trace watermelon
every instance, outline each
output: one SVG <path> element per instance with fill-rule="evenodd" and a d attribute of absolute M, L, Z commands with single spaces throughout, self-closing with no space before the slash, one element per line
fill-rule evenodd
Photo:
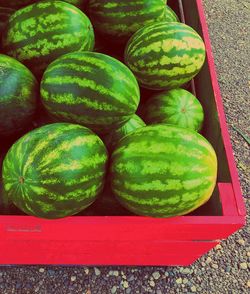
<path fill-rule="evenodd" d="M 172 8 L 167 5 L 166 8 L 166 15 L 164 20 L 166 21 L 173 22 L 179 22 L 179 19 L 175 12 Z"/>
<path fill-rule="evenodd" d="M 14 13 L 16 11 L 13 9 L 4 7 L 0 7 L 0 38 L 1 40 L 1 35 L 5 27 L 6 26 L 9 19 L 10 15 Z"/>
<path fill-rule="evenodd" d="M 64 123 L 57 123 L 53 124 L 49 124 L 31 131 L 22 137 L 11 147 L 6 156 L 3 163 L 3 184 L 4 190 L 8 198 L 20 209 L 27 214 L 39 217 L 52 219 L 59 218 L 75 214 L 79 212 L 91 204 L 102 190 L 104 185 L 104 178 L 106 169 L 107 157 L 107 151 L 101 139 L 89 129 L 79 125 Z"/>
<path fill-rule="evenodd" d="M 120 127 L 112 131 L 106 135 L 103 139 L 105 143 L 105 144 L 108 148 L 108 149 L 112 151 L 117 143 L 124 137 L 128 134 L 139 128 L 146 126 L 145 122 L 137 115 L 135 113 L 127 122 Z"/>
<path fill-rule="evenodd" d="M 76 7 L 70 4 L 60 1 L 43 1 L 28 6 L 15 12 L 11 17 L 3 37 L 2 46 L 5 53 L 17 59 L 26 65 L 36 76 L 40 78 L 47 65 L 58 57 L 66 53 L 74 51 L 79 51 L 92 50 L 94 46 L 94 35 L 92 26 L 88 17 Z"/>
<path fill-rule="evenodd" d="M 74 52 L 62 56 L 49 65 L 43 76 L 41 83 L 41 92 L 42 102 L 49 113 L 59 120 L 82 124 L 98 132 L 106 132 L 119 126 L 128 120 L 135 112 L 138 106 L 140 97 L 139 87 L 135 78 L 131 71 L 121 62 L 107 55 L 94 52 Z"/>
<path fill-rule="evenodd" d="M 127 44 L 125 51 L 125 62 L 135 75 L 141 86 L 147 88 L 161 90 L 179 87 L 180 86 L 190 81 L 200 70 L 205 60 L 205 47 L 203 41 L 196 31 L 189 26 L 185 24 L 177 22 L 158 22 L 158 23 L 147 25 L 136 32 L 130 39 Z"/>
<path fill-rule="evenodd" d="M 163 123 L 176 125 L 181 127 L 188 128 L 192 129 L 196 131 L 200 131 L 203 123 L 204 117 L 204 113 L 202 105 L 196 97 L 188 91 L 180 88 L 178 89 L 173 89 L 168 91 L 164 91 L 159 94 L 152 96 L 144 105 L 144 112 L 143 117 L 147 124 L 154 124 Z"/>
<path fill-rule="evenodd" d="M 169 125 L 159 124 L 141 128 L 128 135 L 119 141 L 111 157 L 111 165 L 110 172 L 112 189 L 121 204 L 129 210 L 137 214 L 142 215 L 158 217 L 168 217 L 187 214 L 199 207 L 209 200 L 215 187 L 217 174 L 217 159 L 216 154 L 213 148 L 207 140 L 197 132 L 179 127 Z"/>
<path fill-rule="evenodd" d="M 166 9 L 166 1 L 162 0 L 140 0 L 136 1 L 132 0 L 126 0 L 121 1 L 115 0 L 89 0 L 88 13 L 92 23 L 96 31 L 103 36 L 107 37 L 112 41 L 117 41 L 124 42 L 134 33 L 139 29 L 145 25 L 159 21 L 164 21 L 169 13 Z"/>
<path fill-rule="evenodd" d="M 18 61 L 6 55 L 0 54 L 0 136 L 9 136 L 18 133 L 30 124 L 34 116 L 37 106 L 38 84 L 32 73 L 22 64 Z"/>

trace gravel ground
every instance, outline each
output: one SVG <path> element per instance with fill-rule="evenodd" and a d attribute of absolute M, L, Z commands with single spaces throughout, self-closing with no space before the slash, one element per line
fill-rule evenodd
<path fill-rule="evenodd" d="M 234 234 L 196 262 L 189 267 L 83 267 L 21 266 L 5 266 L 0 268 L 0 293 L 6 294 L 15 293 L 63 294 L 78 293 L 90 294 L 99 293 L 103 294 L 110 293 L 154 293 L 158 294 L 187 293 L 219 294 L 223 293 L 250 293 L 250 279 L 248 270 L 250 266 L 250 244 L 246 243 L 250 240 L 250 230 L 248 221 L 248 226 Z M 231 126 L 237 127 L 250 136 L 249 119 L 250 100 L 249 95 L 249 75 L 247 71 L 250 67 L 248 54 L 249 50 L 249 27 L 250 3 L 246 1 L 226 0 L 214 1 L 204 0 L 205 7 L 216 65 L 229 128 L 243 192 L 249 213 L 249 183 L 250 165 L 249 146 L 245 141 Z"/>

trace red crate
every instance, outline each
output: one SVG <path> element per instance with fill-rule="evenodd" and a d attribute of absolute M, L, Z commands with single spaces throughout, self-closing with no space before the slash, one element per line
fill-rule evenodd
<path fill-rule="evenodd" d="M 208 203 L 190 215 L 170 218 L 156 218 L 125 215 L 124 211 L 115 215 L 79 215 L 57 220 L 46 220 L 24 215 L 0 215 L 0 264 L 74 264 L 97 265 L 189 265 L 216 245 L 243 226 L 245 222 L 245 209 L 224 114 L 221 96 L 216 76 L 207 27 L 201 0 L 183 0 L 178 2 L 169 0 L 169 4 L 174 6 L 185 22 L 194 28 L 204 39 L 207 52 L 207 58 L 202 70 L 192 83 L 192 88 L 203 105 L 207 120 L 203 132 L 215 149 L 219 160 L 218 179 L 215 191 Z"/>

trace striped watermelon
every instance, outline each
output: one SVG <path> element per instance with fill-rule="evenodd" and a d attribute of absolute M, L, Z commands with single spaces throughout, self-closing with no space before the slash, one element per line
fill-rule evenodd
<path fill-rule="evenodd" d="M 27 127 L 32 121 L 37 105 L 38 84 L 32 73 L 22 64 L 16 60 L 6 55 L 0 54 L 0 136 L 9 136 L 19 132 Z"/>
<path fill-rule="evenodd" d="M 126 0 L 121 1 L 115 0 L 89 0 L 88 12 L 91 20 L 96 31 L 103 36 L 109 37 L 111 41 L 125 41 L 135 32 L 142 27 L 148 24 L 156 22 L 165 20 L 169 13 L 166 9 L 166 0 L 140 0 L 136 1 L 132 0 Z"/>
<path fill-rule="evenodd" d="M 1 38 L 2 33 L 5 28 L 5 26 L 6 26 L 10 16 L 15 12 L 15 10 L 10 8 L 2 7 L 0 7 L 0 40 Z"/>
<path fill-rule="evenodd" d="M 119 142 L 111 158 L 111 187 L 121 204 L 131 211 L 137 214 L 159 217 L 168 217 L 186 214 L 194 210 L 204 204 L 211 196 L 216 183 L 217 169 L 217 158 L 214 150 L 208 141 L 198 133 L 190 130 L 174 126 L 159 124 L 145 127 L 140 129 L 125 137 Z"/>
<path fill-rule="evenodd" d="M 199 34 L 186 24 L 175 22 L 160 22 L 146 26 L 138 31 L 130 38 L 125 51 L 125 62 L 135 75 L 141 86 L 151 89 L 158 89 L 160 90 L 179 87 L 189 81 L 200 71 L 205 59 L 205 48 L 204 43 Z"/>
<path fill-rule="evenodd" d="M 166 8 L 166 12 L 165 21 L 172 22 L 179 22 L 179 19 L 174 10 L 172 10 L 172 8 L 167 5 Z"/>
<path fill-rule="evenodd" d="M 197 98 L 192 94 L 186 90 L 180 88 L 178 89 L 174 89 L 167 91 L 162 92 L 150 98 L 144 105 L 144 113 L 143 117 L 145 121 L 149 124 L 154 124 L 163 123 L 176 125 L 182 127 L 191 129 L 196 131 L 200 131 L 203 123 L 204 117 L 204 112 L 201 104 Z"/>
<path fill-rule="evenodd" d="M 115 148 L 116 144 L 124 137 L 128 134 L 132 133 L 134 131 L 139 128 L 146 126 L 145 122 L 137 115 L 135 113 L 127 122 L 120 127 L 112 131 L 105 136 L 104 135 L 103 141 L 104 139 L 105 144 L 111 152 L 114 148 Z"/>
<path fill-rule="evenodd" d="M 59 120 L 82 124 L 98 132 L 104 132 L 119 126 L 129 119 L 135 112 L 138 106 L 140 97 L 139 88 L 136 79 L 130 70 L 121 62 L 107 55 L 94 52 L 74 52 L 62 56 L 49 65 L 43 76 L 41 83 L 41 93 L 42 101 L 46 109 L 55 117 Z"/>
<path fill-rule="evenodd" d="M 5 53 L 17 59 L 22 62 L 28 67 L 39 77 L 47 66 L 56 58 L 66 53 L 74 51 L 79 51 L 92 50 L 94 46 L 94 35 L 92 26 L 87 16 L 73 5 L 60 1 L 43 1 L 28 6 L 17 11 L 11 16 L 9 23 L 3 36 L 3 49 Z"/>
<path fill-rule="evenodd" d="M 56 123 L 43 126 L 28 133 L 20 139 L 11 147 L 6 156 L 3 163 L 3 183 L 5 192 L 8 198 L 20 209 L 27 214 L 49 219 L 59 218 L 75 214 L 79 212 L 91 204 L 103 187 L 107 160 L 107 152 L 103 143 L 99 137 L 90 130 L 82 126 L 65 123 Z"/>

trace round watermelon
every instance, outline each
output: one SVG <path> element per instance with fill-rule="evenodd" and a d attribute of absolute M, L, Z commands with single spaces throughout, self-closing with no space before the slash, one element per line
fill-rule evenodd
<path fill-rule="evenodd" d="M 158 124 L 160 123 L 177 125 L 178 126 L 191 129 L 196 131 L 200 131 L 203 123 L 204 117 L 204 113 L 202 105 L 199 101 L 193 94 L 186 90 L 180 88 L 178 89 L 173 89 L 168 91 L 164 91 L 159 94 L 153 96 L 144 104 L 143 111 L 143 119 L 149 124 Z"/>
<path fill-rule="evenodd" d="M 92 50 L 94 46 L 94 32 L 90 21 L 88 17 L 76 7 L 63 1 L 42 1 L 25 7 L 17 11 L 11 16 L 5 32 L 3 36 L 2 46 L 5 53 L 17 59 L 26 65 L 36 76 L 40 78 L 47 65 L 58 57 L 66 53 L 74 51 L 85 51 Z"/>
<path fill-rule="evenodd" d="M 65 123 L 56 123 L 43 126 L 28 133 L 20 139 L 11 147 L 6 156 L 3 163 L 3 182 L 4 190 L 8 198 L 20 209 L 27 214 L 50 219 L 59 218 L 75 214 L 79 212 L 91 204 L 95 199 L 104 186 L 104 181 L 107 159 L 107 152 L 103 143 L 99 137 L 90 130 L 82 126 Z"/>
<path fill-rule="evenodd" d="M 118 41 L 122 42 L 127 40 L 132 34 L 142 27 L 148 24 L 156 22 L 165 20 L 167 16 L 166 5 L 166 1 L 162 0 L 140 0 L 136 1 L 132 0 L 126 0 L 121 1 L 115 0 L 90 0 L 88 7 L 88 13 L 95 29 L 98 33 L 109 38 L 112 41 Z"/>
<path fill-rule="evenodd" d="M 166 15 L 164 20 L 166 21 L 173 22 L 178 22 L 180 21 L 177 15 L 173 9 L 167 5 L 166 8 Z"/>
<path fill-rule="evenodd" d="M 130 70 L 121 62 L 107 55 L 94 52 L 74 52 L 62 56 L 49 65 L 43 76 L 41 83 L 41 95 L 43 104 L 50 114 L 59 120 L 81 124 L 99 132 L 106 132 L 118 127 L 131 118 L 137 109 L 140 97 L 139 88 L 136 79 Z"/>
<path fill-rule="evenodd" d="M 158 22 L 144 27 L 137 31 L 130 39 L 127 44 L 125 51 L 125 62 L 135 75 L 141 86 L 146 88 L 160 90 L 175 88 L 180 86 L 190 81 L 200 70 L 205 60 L 205 46 L 203 41 L 196 31 L 188 25 L 177 22 Z"/>
<path fill-rule="evenodd" d="M 31 122 L 34 116 L 37 106 L 38 84 L 32 73 L 22 64 L 16 60 L 6 55 L 0 54 L 0 136 L 9 136 L 19 132 L 27 127 Z"/>
<path fill-rule="evenodd" d="M 136 130 L 147 125 L 145 123 L 138 115 L 134 114 L 129 120 L 120 127 L 112 131 L 105 135 L 103 139 L 105 143 L 105 144 L 111 152 L 115 147 L 116 145 L 122 138 Z"/>
<path fill-rule="evenodd" d="M 137 130 L 123 138 L 117 145 L 111 157 L 111 187 L 121 204 L 131 211 L 137 214 L 158 217 L 168 217 L 187 214 L 199 207 L 209 200 L 213 192 L 216 183 L 217 171 L 217 158 L 214 149 L 206 139 L 197 132 L 175 126 L 159 124 L 145 127 Z"/>

